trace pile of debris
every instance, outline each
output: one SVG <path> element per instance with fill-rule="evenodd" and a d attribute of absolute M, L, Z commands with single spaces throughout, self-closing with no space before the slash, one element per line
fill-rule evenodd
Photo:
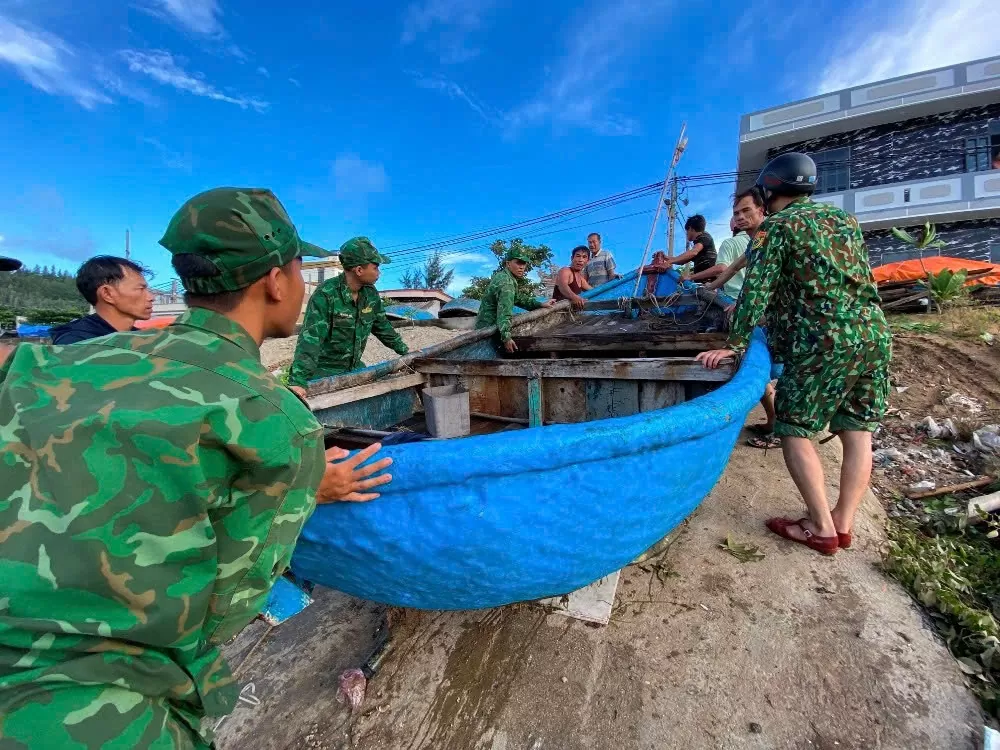
<path fill-rule="evenodd" d="M 883 310 L 898 313 L 914 313 L 927 312 L 932 309 L 932 292 L 927 279 L 920 280 L 890 281 L 877 284 Z M 969 299 L 977 304 L 996 305 L 1000 304 L 1000 287 L 980 285 L 970 290 Z M 974 281 L 995 273 L 991 268 L 968 272 L 966 282 Z"/>
<path fill-rule="evenodd" d="M 944 400 L 944 404 L 956 416 L 940 419 L 928 415 L 918 422 L 903 418 L 885 421 L 874 437 L 873 470 L 873 490 L 887 501 L 889 516 L 894 517 L 923 513 L 923 500 L 946 496 L 964 496 L 995 484 L 997 480 L 996 468 L 1000 463 L 1000 424 L 981 424 L 985 410 L 977 400 L 954 392 Z"/>

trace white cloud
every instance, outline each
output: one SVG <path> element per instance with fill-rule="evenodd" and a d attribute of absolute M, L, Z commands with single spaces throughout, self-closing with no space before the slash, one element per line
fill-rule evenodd
<path fill-rule="evenodd" d="M 836 49 L 820 75 L 814 93 L 826 93 L 867 83 L 993 55 L 999 51 L 1000 3 L 995 0 L 965 0 L 951 3 L 934 0 L 909 0 L 885 15 L 885 30 L 870 32 L 874 20 L 869 17 L 859 18 L 857 28 L 867 31 L 853 35 Z M 868 16 L 870 9 L 866 6 L 864 13 Z"/>
<path fill-rule="evenodd" d="M 297 79 L 289 77 L 288 80 L 289 82 L 298 88 L 301 88 L 301 84 Z"/>
<path fill-rule="evenodd" d="M 482 28 L 484 14 L 492 8 L 496 0 L 420 0 L 409 5 L 404 15 L 401 43 L 405 45 L 413 43 L 421 36 L 430 36 L 429 47 L 438 54 L 442 64 L 453 64 L 467 61 L 479 56 L 480 49 L 468 45 L 468 36 Z"/>
<path fill-rule="evenodd" d="M 332 170 L 336 198 L 342 200 L 364 202 L 368 195 L 385 192 L 388 188 L 389 181 L 383 165 L 379 163 L 365 161 L 356 154 L 341 154 L 333 163 Z"/>
<path fill-rule="evenodd" d="M 199 96 L 236 105 L 244 109 L 252 108 L 258 112 L 265 112 L 270 107 L 267 102 L 251 97 L 235 96 L 221 92 L 211 84 L 204 80 L 200 73 L 191 74 L 184 70 L 169 52 L 158 50 L 150 52 L 142 52 L 134 50 L 123 50 L 120 54 L 132 72 L 144 74 L 161 84 L 171 86 L 179 90 Z"/>
<path fill-rule="evenodd" d="M 492 124 L 501 124 L 505 119 L 505 115 L 484 103 L 457 83 L 441 75 L 428 76 L 412 71 L 407 71 L 418 87 L 438 92 L 454 100 L 464 103 L 483 120 Z"/>
<path fill-rule="evenodd" d="M 446 292 L 453 297 L 457 297 L 461 295 L 462 290 L 469 286 L 472 281 L 472 275 L 468 274 L 464 274 L 456 272 L 453 277 L 451 284 L 447 287 Z"/>
<path fill-rule="evenodd" d="M 190 154 L 182 154 L 169 148 L 156 138 L 152 137 L 143 137 L 142 142 L 152 147 L 157 151 L 166 167 L 190 174 L 192 170 L 192 160 Z"/>
<path fill-rule="evenodd" d="M 12 66 L 23 80 L 38 89 L 52 95 L 69 96 L 86 109 L 93 109 L 99 104 L 109 104 L 112 100 L 101 88 L 88 81 L 77 53 L 59 37 L 40 30 L 32 29 L 17 24 L 5 17 L 0 15 L 0 62 Z"/>
<path fill-rule="evenodd" d="M 475 264 L 481 266 L 492 266 L 496 264 L 496 258 L 485 253 L 467 252 L 456 252 L 454 253 L 443 253 L 442 258 L 448 265 Z"/>
<path fill-rule="evenodd" d="M 191 32 L 206 36 L 224 36 L 224 29 L 220 19 L 222 12 L 217 0 L 152 0 L 150 10 L 171 20 Z"/>
<path fill-rule="evenodd" d="M 270 78 L 270 74 L 267 68 L 263 66 L 259 66 L 257 69 L 257 72 L 265 77 Z"/>
<path fill-rule="evenodd" d="M 513 130 L 549 122 L 558 127 L 574 127 L 588 129 L 602 135 L 630 135 L 638 131 L 638 123 L 630 117 L 614 112 L 614 94 L 626 81 L 625 64 L 629 55 L 649 32 L 663 17 L 670 6 L 670 0 L 610 0 L 605 5 L 582 16 L 567 36 L 564 55 L 552 65 L 552 72 L 536 95 L 513 110 L 508 116 L 508 125 Z"/>

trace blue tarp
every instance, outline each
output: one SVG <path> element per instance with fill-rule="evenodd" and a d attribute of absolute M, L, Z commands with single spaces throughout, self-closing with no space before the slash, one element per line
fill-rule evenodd
<path fill-rule="evenodd" d="M 17 332 L 20 337 L 49 337 L 52 326 L 50 325 L 41 325 L 21 324 L 17 326 Z"/>

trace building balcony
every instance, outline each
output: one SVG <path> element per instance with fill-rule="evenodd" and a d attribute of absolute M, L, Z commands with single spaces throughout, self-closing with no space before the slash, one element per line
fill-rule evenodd
<path fill-rule="evenodd" d="M 825 193 L 815 196 L 815 201 L 829 203 L 855 215 L 865 231 L 896 226 L 911 226 L 930 221 L 934 223 L 972 219 L 1000 217 L 1000 169 L 904 182 L 897 182 L 832 193 Z"/>
<path fill-rule="evenodd" d="M 754 170 L 762 166 L 770 149 L 815 138 L 978 106 L 982 106 L 997 102 L 1000 95 L 1000 56 L 968 63 L 964 63 L 839 91 L 744 115 L 741 120 L 739 158 L 740 170 Z"/>

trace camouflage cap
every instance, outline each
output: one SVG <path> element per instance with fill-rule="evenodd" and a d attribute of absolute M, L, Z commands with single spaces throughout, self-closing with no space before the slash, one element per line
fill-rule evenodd
<path fill-rule="evenodd" d="M 22 266 L 22 262 L 16 259 L 2 256 L 0 256 L 0 271 L 6 272 L 18 270 Z"/>
<path fill-rule="evenodd" d="M 159 243 L 174 255 L 194 254 L 211 261 L 219 273 L 209 276 L 180 278 L 186 291 L 198 294 L 211 294 L 238 290 L 248 286 L 268 273 L 272 268 L 283 266 L 297 257 L 326 257 L 334 254 L 317 246 L 301 241 L 284 207 L 270 190 L 258 188 L 242 188 L 222 187 L 201 193 L 188 200 L 173 216 Z"/>
<path fill-rule="evenodd" d="M 351 238 L 340 247 L 340 260 L 343 268 L 348 269 L 371 263 L 382 264 L 391 262 L 389 257 L 380 254 L 370 240 L 365 236 Z"/>
<path fill-rule="evenodd" d="M 513 260 L 520 260 L 526 263 L 530 266 L 532 263 L 532 259 L 529 253 L 522 248 L 512 247 L 506 253 L 504 259 L 505 262 Z"/>

